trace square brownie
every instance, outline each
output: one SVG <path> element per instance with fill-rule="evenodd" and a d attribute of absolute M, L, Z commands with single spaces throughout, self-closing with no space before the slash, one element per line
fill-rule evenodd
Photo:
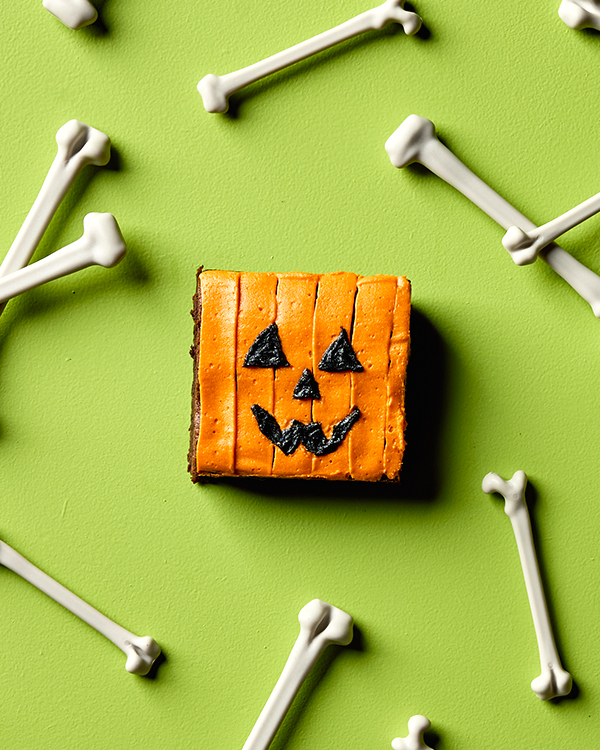
<path fill-rule="evenodd" d="M 404 396 L 406 370 L 409 354 L 410 282 L 404 277 L 381 275 L 367 277 L 345 272 L 325 274 L 289 273 L 245 273 L 199 269 L 192 313 L 194 319 L 192 421 L 188 467 L 194 481 L 221 476 L 289 477 L 373 481 L 398 481 L 403 457 L 405 421 Z"/>

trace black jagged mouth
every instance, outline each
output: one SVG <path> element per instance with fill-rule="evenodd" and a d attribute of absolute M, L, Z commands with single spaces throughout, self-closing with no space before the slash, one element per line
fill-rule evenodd
<path fill-rule="evenodd" d="M 321 423 L 313 422 L 304 423 L 298 420 L 293 420 L 289 427 L 282 429 L 274 416 L 256 403 L 250 407 L 261 432 L 267 438 L 286 455 L 292 455 L 301 444 L 311 453 L 317 456 L 322 456 L 333 452 L 339 448 L 350 430 L 362 414 L 356 406 L 343 418 L 334 425 L 329 440 L 324 434 Z"/>

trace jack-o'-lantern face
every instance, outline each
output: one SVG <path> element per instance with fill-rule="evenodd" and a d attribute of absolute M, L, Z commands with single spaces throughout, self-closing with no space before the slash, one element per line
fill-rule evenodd
<path fill-rule="evenodd" d="M 320 423 L 312 420 L 306 424 L 294 418 L 289 427 L 282 429 L 276 418 L 259 404 L 252 404 L 251 409 L 261 433 L 286 455 L 291 455 L 302 444 L 307 451 L 317 456 L 322 456 L 333 452 L 339 448 L 350 430 L 360 416 L 360 409 L 356 406 L 331 427 L 331 436 L 327 438 Z M 258 335 L 248 351 L 244 360 L 244 367 L 278 368 L 290 366 L 284 353 L 276 323 L 272 323 Z M 332 373 L 353 372 L 363 372 L 364 368 L 360 363 L 350 343 L 347 331 L 342 327 L 339 335 L 324 352 L 318 366 L 319 371 Z M 320 400 L 321 396 L 318 384 L 310 368 L 305 368 L 294 388 L 292 398 L 300 400 Z"/>
<path fill-rule="evenodd" d="M 240 273 L 209 271 L 198 276 L 202 310 L 196 357 L 200 409 L 193 426 L 195 469 L 198 474 L 316 477 L 373 480 L 398 478 L 404 445 L 404 382 L 409 343 L 410 284 L 402 277 L 385 276 L 361 277 L 348 273 L 318 275 L 298 274 Z"/>

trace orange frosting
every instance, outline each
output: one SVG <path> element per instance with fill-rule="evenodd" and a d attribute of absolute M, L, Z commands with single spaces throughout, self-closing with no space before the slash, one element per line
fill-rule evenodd
<path fill-rule="evenodd" d="M 353 478 L 363 480 L 379 480 L 383 474 L 383 457 L 385 445 L 385 429 L 387 413 L 387 381 L 389 366 L 389 346 L 392 327 L 397 281 L 396 277 L 386 276 L 361 277 L 358 282 L 352 343 L 355 352 L 365 372 L 352 373 L 352 404 L 360 409 L 361 417 L 349 433 L 350 459 L 350 470 Z"/>
<path fill-rule="evenodd" d="M 410 284 L 404 277 L 386 276 L 358 277 L 350 272 L 320 275 L 294 273 L 282 274 L 206 271 L 199 275 L 202 311 L 197 361 L 200 399 L 196 462 L 197 474 L 315 477 L 365 480 L 398 479 L 404 448 L 404 384 L 409 353 Z M 294 420 L 320 422 L 326 438 L 331 438 L 333 426 L 357 407 L 361 414 L 338 449 L 324 456 L 314 456 L 301 444 L 289 457 L 262 434 L 250 408 L 257 403 L 276 419 L 282 431 Z M 245 356 L 259 334 L 275 322 L 289 367 L 244 367 Z M 344 327 L 364 372 L 322 372 L 317 368 L 323 354 Z M 293 391 L 305 368 L 312 371 L 320 390 L 321 400 L 293 399 Z"/>
<path fill-rule="evenodd" d="M 397 475 L 400 469 L 405 446 L 404 436 L 405 426 L 405 407 L 404 403 L 405 389 L 405 376 L 408 362 L 410 345 L 409 338 L 410 308 L 410 284 L 404 277 L 398 278 L 393 318 L 393 323 L 389 351 L 389 368 L 387 386 L 387 407 L 385 436 L 384 471 L 387 477 L 391 478 Z"/>
<path fill-rule="evenodd" d="M 235 461 L 236 474 L 261 474 L 270 473 L 273 461 L 274 445 L 260 432 L 250 407 L 256 402 L 272 413 L 273 408 L 274 374 L 272 368 L 247 368 L 243 366 L 246 354 L 258 334 L 275 321 L 277 276 L 269 273 L 241 273 L 240 278 L 239 301 L 237 332 L 236 377 L 237 383 L 237 441 Z"/>
<path fill-rule="evenodd" d="M 351 378 L 349 372 L 333 373 L 319 371 L 318 366 L 324 352 L 339 335 L 342 326 L 351 336 L 357 276 L 351 273 L 333 273 L 320 276 L 317 300 L 314 317 L 313 348 L 313 372 L 319 384 L 321 399 L 313 401 L 313 420 L 321 423 L 326 436 L 330 438 L 332 426 L 347 415 L 351 409 Z M 329 478 L 346 479 L 350 472 L 348 439 L 335 452 L 322 456 L 312 456 L 312 473 L 316 476 Z"/>
<path fill-rule="evenodd" d="M 305 368 L 312 368 L 312 354 L 313 320 L 317 287 L 319 279 L 317 275 L 294 273 L 296 274 L 278 274 L 277 297 L 277 314 L 276 318 L 283 349 L 290 366 L 279 368 L 275 371 L 275 392 L 274 415 L 283 430 L 295 419 L 305 423 L 311 421 L 313 403 L 309 400 L 298 400 L 293 398 L 293 391 Z M 312 455 L 301 445 L 292 455 L 287 456 L 280 450 L 276 448 L 272 474 L 280 476 L 310 476 L 312 465 Z"/>
<path fill-rule="evenodd" d="M 239 279 L 239 273 L 221 271 L 205 271 L 199 277 L 202 300 L 199 376 L 201 414 L 196 463 L 198 472 L 233 474 L 235 469 L 234 461 L 236 438 L 236 395 L 235 372 Z"/>

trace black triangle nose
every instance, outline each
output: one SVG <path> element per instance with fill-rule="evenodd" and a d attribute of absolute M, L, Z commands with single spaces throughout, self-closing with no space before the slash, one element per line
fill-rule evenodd
<path fill-rule="evenodd" d="M 318 400 L 321 398 L 320 394 L 319 387 L 312 373 L 309 369 L 304 369 L 302 374 L 294 389 L 293 398 L 298 399 L 305 399 Z"/>

